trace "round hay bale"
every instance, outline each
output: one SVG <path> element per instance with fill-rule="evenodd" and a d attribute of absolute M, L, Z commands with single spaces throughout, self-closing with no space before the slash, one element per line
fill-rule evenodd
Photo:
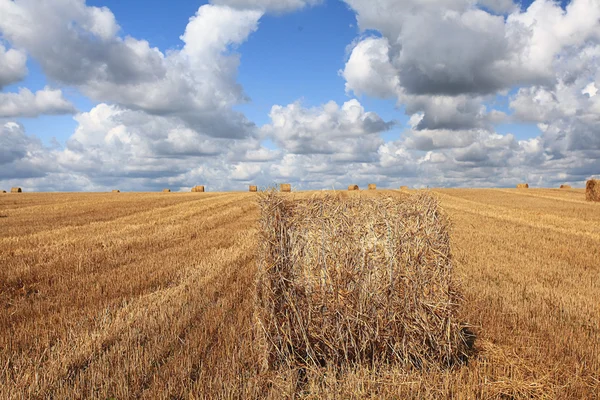
<path fill-rule="evenodd" d="M 255 185 L 250 185 L 249 188 L 249 192 L 258 192 L 258 187 Z"/>
<path fill-rule="evenodd" d="M 440 210 L 437 199 L 427 193 L 404 198 L 392 198 L 341 196 L 314 197 L 307 200 L 290 200 L 274 192 L 262 194 L 259 203 L 261 210 L 259 260 L 256 286 L 255 329 L 264 357 L 263 366 L 274 369 L 284 366 L 331 366 L 395 362 L 408 366 L 424 367 L 428 365 L 448 366 L 464 360 L 469 351 L 466 329 L 457 320 L 458 306 L 461 300 L 454 277 L 447 216 Z"/>
<path fill-rule="evenodd" d="M 359 190 L 359 186 L 357 185 L 349 185 L 348 187 L 348 191 L 357 191 Z"/>
<path fill-rule="evenodd" d="M 408 186 L 402 186 L 401 185 L 400 190 L 408 190 L 409 189 Z"/>
<path fill-rule="evenodd" d="M 22 189 L 19 187 L 15 187 L 11 188 L 11 193 L 22 193 Z"/>
<path fill-rule="evenodd" d="M 291 192 L 291 184 L 285 184 L 285 183 L 280 185 L 280 191 L 283 192 Z"/>
<path fill-rule="evenodd" d="M 163 193 L 169 193 L 172 191 L 169 189 L 163 189 Z"/>
<path fill-rule="evenodd" d="M 586 200 L 589 201 L 600 202 L 600 180 L 596 179 L 591 179 L 586 182 Z"/>
<path fill-rule="evenodd" d="M 111 193 L 120 193 L 120 190 L 116 189 L 111 191 L 113 192 Z"/>
<path fill-rule="evenodd" d="M 2 190 L 1 193 L 7 193 L 6 190 Z"/>
<path fill-rule="evenodd" d="M 376 184 L 369 184 L 368 186 L 368 190 L 375 190 L 377 189 Z"/>
<path fill-rule="evenodd" d="M 571 186 L 570 185 L 562 184 L 561 186 L 560 184 L 560 189 L 571 189 Z"/>
<path fill-rule="evenodd" d="M 196 193 L 200 193 L 205 192 L 205 187 L 201 185 L 193 187 L 191 191 Z"/>
<path fill-rule="evenodd" d="M 517 184 L 517 188 L 520 189 L 528 189 L 529 187 L 528 183 L 523 183 L 521 184 Z"/>

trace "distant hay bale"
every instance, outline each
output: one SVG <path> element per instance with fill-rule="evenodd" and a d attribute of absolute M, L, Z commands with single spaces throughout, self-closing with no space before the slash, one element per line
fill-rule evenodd
<path fill-rule="evenodd" d="M 528 183 L 524 183 L 520 184 L 517 184 L 517 188 L 520 189 L 525 189 L 529 188 L 529 187 Z"/>
<path fill-rule="evenodd" d="M 120 190 L 114 189 L 116 190 L 112 190 L 112 193 L 120 193 Z"/>
<path fill-rule="evenodd" d="M 197 193 L 205 192 L 205 187 L 201 185 L 193 187 L 191 191 Z"/>
<path fill-rule="evenodd" d="M 596 179 L 592 179 L 587 181 L 586 186 L 586 200 L 590 201 L 599 202 L 600 202 L 600 180 Z"/>
<path fill-rule="evenodd" d="M 359 186 L 357 185 L 349 185 L 348 187 L 348 191 L 357 191 L 359 190 Z"/>
<path fill-rule="evenodd" d="M 250 185 L 249 187 L 249 191 L 252 192 L 258 192 L 258 187 L 255 185 Z"/>
<path fill-rule="evenodd" d="M 7 193 L 6 190 L 2 190 L 1 193 Z"/>
<path fill-rule="evenodd" d="M 375 190 L 377 189 L 376 184 L 369 184 L 368 187 L 369 190 Z"/>
<path fill-rule="evenodd" d="M 22 193 L 22 189 L 19 187 L 15 187 L 11 188 L 11 193 Z"/>
<path fill-rule="evenodd" d="M 255 314 L 259 348 L 263 351 L 263 367 L 274 369 L 284 366 L 369 365 L 380 362 L 395 362 L 407 367 L 448 366 L 464 360 L 468 352 L 468 331 L 457 322 L 458 306 L 461 300 L 454 278 L 447 218 L 432 195 L 422 193 L 406 198 L 384 198 L 332 196 L 293 201 L 273 192 L 261 194 L 260 241 Z"/>
<path fill-rule="evenodd" d="M 169 189 L 163 189 L 163 193 L 169 193 L 172 191 Z"/>
<path fill-rule="evenodd" d="M 560 189 L 571 189 L 571 186 L 570 185 L 562 184 L 561 186 L 560 184 Z"/>
<path fill-rule="evenodd" d="M 283 192 L 291 192 L 291 184 L 281 184 L 280 187 L 280 191 Z"/>
<path fill-rule="evenodd" d="M 408 190 L 409 189 L 408 186 L 402 186 L 401 185 L 400 190 Z"/>

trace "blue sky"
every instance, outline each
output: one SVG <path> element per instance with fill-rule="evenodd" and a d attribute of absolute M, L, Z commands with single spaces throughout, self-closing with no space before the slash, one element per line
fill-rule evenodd
<path fill-rule="evenodd" d="M 0 182 L 25 177 L 34 188 L 47 189 L 91 190 L 111 186 L 110 179 L 136 179 L 130 184 L 141 191 L 169 183 L 184 190 L 188 179 L 206 180 L 217 177 L 223 190 L 245 183 L 290 180 L 300 188 L 340 184 L 342 179 L 365 183 L 369 179 L 391 185 L 407 182 L 415 186 L 511 185 L 525 178 L 548 186 L 560 182 L 579 184 L 595 173 L 598 135 L 588 122 L 560 109 L 594 110 L 595 97 L 581 93 L 594 84 L 595 61 L 576 56 L 598 44 L 598 22 L 579 22 L 583 15 L 593 17 L 600 7 L 590 0 L 521 2 L 481 0 L 477 3 L 443 0 L 426 5 L 415 0 L 383 0 L 375 5 L 365 0 L 215 0 L 211 2 L 118 1 L 114 0 L 61 0 L 60 7 L 42 0 L 38 11 L 33 0 L 0 1 L 6 12 L 0 19 L 0 41 L 6 54 L 12 50 L 25 55 L 27 75 L 6 81 L 0 99 L 0 121 L 4 126 L 2 144 L 7 155 Z M 165 63 L 161 71 L 168 71 L 174 61 L 193 64 L 181 71 L 181 100 L 171 92 L 155 62 Z M 199 62 L 188 50 L 196 48 L 214 34 L 226 39 Z M 35 93 L 54 89 L 54 103 L 29 107 L 21 88 Z M 34 25 L 54 24 L 45 30 L 19 31 L 14 15 L 22 15 Z M 53 46 L 76 46 L 91 59 L 69 59 L 69 54 Z M 133 50 L 142 39 L 160 51 L 163 61 L 152 61 L 153 50 Z M 133 67 L 152 75 L 138 87 L 135 75 L 120 75 Z M 171 175 L 151 160 L 172 158 L 184 154 L 184 160 L 170 161 Z M 39 175 L 50 169 L 60 183 L 40 183 Z M 188 37 L 188 48 L 181 38 L 188 25 L 203 33 Z M 113 80 L 106 73 L 132 77 L 130 82 Z M 80 157 L 97 160 L 97 167 L 83 166 Z M 44 169 L 32 154 L 56 166 Z M 595 153 L 591 160 L 583 162 L 582 150 Z M 123 59 L 102 59 L 118 52 Z M 10 140 L 18 140 L 24 147 L 12 146 Z M 570 32 L 565 38 L 551 32 Z M 463 42 L 453 39 L 465 34 Z"/>

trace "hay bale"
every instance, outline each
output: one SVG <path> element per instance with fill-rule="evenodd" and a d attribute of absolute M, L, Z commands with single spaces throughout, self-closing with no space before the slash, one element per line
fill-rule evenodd
<path fill-rule="evenodd" d="M 191 191 L 196 193 L 200 193 L 205 192 L 205 187 L 201 185 L 193 187 Z"/>
<path fill-rule="evenodd" d="M 591 179 L 586 182 L 586 200 L 590 201 L 599 202 L 600 202 L 600 180 L 596 179 Z"/>
<path fill-rule="evenodd" d="M 357 185 L 349 185 L 348 187 L 348 191 L 357 191 L 359 190 L 359 186 Z"/>
<path fill-rule="evenodd" d="M 120 193 L 120 190 L 114 189 L 116 190 L 112 190 L 112 193 Z"/>
<path fill-rule="evenodd" d="M 258 192 L 258 187 L 255 185 L 250 185 L 249 188 L 249 192 Z"/>
<path fill-rule="evenodd" d="M 400 190 L 404 190 L 402 191 L 407 190 L 410 188 L 407 186 L 402 186 L 401 185 Z"/>
<path fill-rule="evenodd" d="M 255 314 L 257 335 L 264 357 L 264 367 L 275 369 L 282 366 L 332 366 L 361 364 L 371 366 L 379 362 L 396 362 L 406 366 L 451 365 L 464 359 L 468 351 L 466 338 L 467 332 L 456 320 L 458 305 L 461 299 L 454 281 L 447 216 L 440 210 L 437 199 L 428 194 L 422 193 L 406 198 L 385 198 L 332 196 L 293 201 L 271 191 L 260 198 L 260 241 Z"/>
<path fill-rule="evenodd" d="M 529 188 L 529 187 L 528 183 L 524 183 L 520 184 L 517 184 L 517 188 L 520 189 L 525 189 Z"/>
<path fill-rule="evenodd" d="M 1 193 L 7 193 L 6 190 L 2 190 Z"/>
<path fill-rule="evenodd" d="M 560 189 L 571 189 L 571 186 L 570 185 L 562 184 L 561 186 L 560 184 Z"/>
<path fill-rule="evenodd" d="M 376 184 L 369 184 L 368 187 L 369 190 L 376 190 L 377 186 L 376 188 Z"/>
<path fill-rule="evenodd" d="M 22 189 L 19 187 L 15 187 L 11 188 L 11 193 L 22 193 Z"/>
<path fill-rule="evenodd" d="M 169 193 L 172 191 L 169 189 L 163 189 L 163 193 Z"/>
<path fill-rule="evenodd" d="M 280 187 L 280 191 L 283 192 L 291 192 L 291 184 L 281 184 Z"/>

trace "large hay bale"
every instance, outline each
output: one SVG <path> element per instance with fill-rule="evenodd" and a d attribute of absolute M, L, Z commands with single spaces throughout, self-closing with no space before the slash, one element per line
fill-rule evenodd
<path fill-rule="evenodd" d="M 169 193 L 172 191 L 169 189 L 163 189 L 163 193 Z"/>
<path fill-rule="evenodd" d="M 120 190 L 114 189 L 116 190 L 112 190 L 112 193 L 120 193 Z"/>
<path fill-rule="evenodd" d="M 571 186 L 570 185 L 562 184 L 561 186 L 560 184 L 560 189 L 571 189 Z"/>
<path fill-rule="evenodd" d="M 258 192 L 258 187 L 255 185 L 250 185 L 249 187 L 249 191 L 252 192 Z"/>
<path fill-rule="evenodd" d="M 1 193 L 7 193 L 6 190 L 2 190 Z"/>
<path fill-rule="evenodd" d="M 359 190 L 359 186 L 357 185 L 349 185 L 348 187 L 348 191 L 357 191 Z"/>
<path fill-rule="evenodd" d="M 263 194 L 259 202 L 261 208 L 259 265 L 256 300 L 257 335 L 265 357 L 265 367 L 275 369 L 282 366 L 362 364 L 369 365 L 379 362 L 397 362 L 407 366 L 451 365 L 463 359 L 468 352 L 466 332 L 455 319 L 460 298 L 454 279 L 447 218 L 432 195 L 422 193 L 406 198 L 384 198 L 331 196 L 292 201 L 272 192 Z"/>
<path fill-rule="evenodd" d="M 375 190 L 377 189 L 376 184 L 369 184 L 368 186 L 368 190 Z"/>
<path fill-rule="evenodd" d="M 280 187 L 280 191 L 283 192 L 291 192 L 291 184 L 281 184 Z"/>
<path fill-rule="evenodd" d="M 407 190 L 410 188 L 407 186 L 402 186 L 401 185 L 400 190 L 404 190 L 402 191 Z"/>
<path fill-rule="evenodd" d="M 201 185 L 193 187 L 191 191 L 196 193 L 200 193 L 205 192 L 205 187 Z"/>
<path fill-rule="evenodd" d="M 11 193 L 22 193 L 22 189 L 19 187 L 15 187 L 11 188 Z"/>
<path fill-rule="evenodd" d="M 592 179 L 587 181 L 586 186 L 586 200 L 590 201 L 599 202 L 600 202 L 600 180 L 596 179 Z"/>
<path fill-rule="evenodd" d="M 529 188 L 529 187 L 528 183 L 524 183 L 520 184 L 517 184 L 517 188 L 520 189 L 525 189 Z"/>

